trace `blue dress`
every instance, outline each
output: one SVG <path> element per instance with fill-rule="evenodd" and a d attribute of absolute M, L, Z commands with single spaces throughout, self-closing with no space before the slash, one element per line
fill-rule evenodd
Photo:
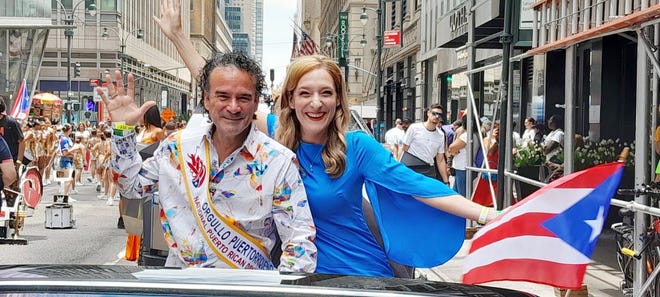
<path fill-rule="evenodd" d="M 315 243 L 318 250 L 317 273 L 376 276 L 394 276 L 387 257 L 400 263 L 420 267 L 429 267 L 438 265 L 452 257 L 462 244 L 465 220 L 430 207 L 414 199 L 411 195 L 419 197 L 439 197 L 457 194 L 437 180 L 420 175 L 393 159 L 391 154 L 371 137 L 361 132 L 347 132 L 346 170 L 339 178 L 333 179 L 326 173 L 321 154 L 323 145 L 301 142 L 297 152 L 304 184 L 317 230 Z M 362 210 L 362 184 L 366 184 L 377 221 L 383 237 L 385 249 L 381 248 L 368 228 Z M 426 239 L 430 237 L 451 241 L 434 244 Z M 433 260 L 419 260 L 427 254 L 433 255 Z M 452 224 L 436 227 L 436 223 L 442 224 L 448 219 Z M 439 252 L 447 254 L 438 257 Z"/>

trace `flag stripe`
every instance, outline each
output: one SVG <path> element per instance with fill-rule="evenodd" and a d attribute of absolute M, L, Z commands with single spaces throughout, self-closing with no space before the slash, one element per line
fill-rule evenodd
<path fill-rule="evenodd" d="M 553 214 L 561 213 L 576 203 L 593 190 L 592 188 L 580 189 L 573 189 L 541 188 L 535 193 L 531 195 L 527 198 L 511 207 L 503 214 L 498 217 L 490 223 L 482 228 L 476 235 L 476 237 L 509 222 L 512 218 L 531 212 L 539 212 L 535 210 L 542 209 L 544 213 Z M 560 201 L 563 203 L 556 203 Z"/>
<path fill-rule="evenodd" d="M 527 213 L 513 218 L 508 221 L 511 224 L 505 225 L 499 224 L 496 228 L 490 229 L 495 232 L 482 233 L 479 237 L 475 236 L 470 251 L 473 251 L 498 240 L 504 239 L 508 237 L 514 237 L 527 235 L 534 236 L 556 237 L 551 232 L 544 228 L 537 228 L 541 223 L 555 216 L 554 214 L 542 213 Z"/>
<path fill-rule="evenodd" d="M 572 175 L 563 177 L 553 182 L 548 186 L 555 184 L 559 188 L 596 188 L 617 171 L 622 169 L 620 162 L 614 162 L 612 163 L 604 164 L 592 167 L 587 170 L 579 172 L 574 176 Z"/>
<path fill-rule="evenodd" d="M 470 284 L 475 284 L 493 281 L 505 280 L 526 281 L 554 286 L 558 283 L 564 284 L 562 287 L 570 289 L 577 289 L 581 287 L 583 276 L 586 270 L 587 264 L 580 265 L 568 264 L 562 264 L 549 261 L 522 259 L 509 259 L 498 261 L 485 266 L 478 267 L 463 275 L 463 283 Z M 491 273 L 494 271 L 498 272 L 495 274 Z"/>
<path fill-rule="evenodd" d="M 576 249 L 560 239 L 552 237 L 528 236 L 518 236 L 520 237 L 509 238 L 498 241 L 474 251 L 466 258 L 463 271 L 466 272 L 474 268 L 505 259 L 533 259 L 547 261 L 552 261 L 565 264 L 588 264 L 589 258 Z"/>

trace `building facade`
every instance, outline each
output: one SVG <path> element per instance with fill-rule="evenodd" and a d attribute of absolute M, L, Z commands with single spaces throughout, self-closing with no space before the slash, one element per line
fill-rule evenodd
<path fill-rule="evenodd" d="M 66 106 L 62 122 L 75 122 L 83 120 L 98 121 L 103 120 L 102 109 L 93 100 L 95 81 L 116 69 L 136 74 L 136 100 L 141 103 L 148 100 L 158 101 L 161 109 L 170 108 L 177 114 L 185 113 L 193 101 L 190 96 L 191 84 L 190 73 L 184 67 L 173 46 L 162 33 L 150 16 L 159 15 L 159 0 L 142 1 L 133 4 L 123 0 L 97 1 L 96 12 L 93 16 L 88 9 L 92 1 L 84 0 L 60 1 L 51 1 L 52 21 L 57 24 L 64 23 L 67 17 L 72 19 L 74 28 L 70 47 L 64 30 L 53 30 L 47 43 L 37 89 L 50 92 L 71 103 Z M 71 76 L 71 86 L 67 85 L 67 66 L 68 49 L 71 53 L 71 68 L 76 64 L 80 65 L 80 77 Z M 190 10 L 184 9 L 182 13 L 184 19 L 190 19 Z M 184 23 L 184 31 L 190 33 L 190 23 Z M 190 1 L 183 0 L 183 7 L 190 7 Z"/>
<path fill-rule="evenodd" d="M 257 47 L 261 48 L 258 53 L 262 54 L 263 38 L 263 2 L 252 0 L 225 0 L 225 18 L 232 33 L 233 41 L 232 45 L 233 49 L 244 52 L 256 59 Z M 257 34 L 257 28 L 262 30 Z M 256 60 L 261 62 L 261 56 Z M 257 35 L 259 39 L 257 44 Z"/>
<path fill-rule="evenodd" d="M 53 30 L 47 43 L 37 90 L 50 92 L 72 103 L 64 114 L 62 120 L 74 122 L 82 120 L 98 121 L 103 119 L 104 115 L 98 113 L 99 109 L 98 103 L 93 102 L 94 87 L 98 80 L 116 69 L 134 73 L 136 77 L 136 99 L 140 104 L 149 100 L 158 101 L 158 107 L 162 110 L 167 108 L 184 117 L 195 108 L 200 93 L 196 87 L 196 82 L 184 65 L 174 47 L 162 33 L 152 18 L 160 13 L 160 0 L 139 1 L 135 3 L 123 0 L 96 1 L 96 11 L 93 16 L 87 7 L 95 1 L 85 0 L 49 0 L 52 23 L 63 24 L 68 16 L 73 19 L 73 35 L 71 39 L 71 68 L 76 64 L 80 65 L 80 77 L 71 76 L 71 86 L 67 85 L 67 60 L 69 47 L 65 30 Z M 203 56 L 207 56 L 216 49 L 231 49 L 231 40 L 224 17 L 223 5 L 216 5 L 212 2 L 199 0 L 182 0 L 182 12 L 183 26 L 184 32 L 189 35 L 196 48 Z"/>
<path fill-rule="evenodd" d="M 39 69 L 50 30 L 60 29 L 63 27 L 51 24 L 51 17 L 50 0 L 34 0 L 30 1 L 18 0 L 8 0 L 0 3 L 0 95 L 4 98 L 6 106 L 10 108 L 15 100 L 21 82 L 25 79 L 29 94 L 34 94 L 39 76 Z"/>

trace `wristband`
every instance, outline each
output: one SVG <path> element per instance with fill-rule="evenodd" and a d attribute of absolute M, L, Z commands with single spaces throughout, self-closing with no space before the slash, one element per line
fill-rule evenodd
<path fill-rule="evenodd" d="M 20 160 L 16 160 L 17 165 L 18 164 L 22 164 L 22 161 Z"/>
<path fill-rule="evenodd" d="M 133 134 L 135 131 L 135 126 L 133 125 L 128 125 L 123 122 L 116 122 L 112 124 L 113 134 L 117 136 L 127 136 Z"/>
<path fill-rule="evenodd" d="M 486 224 L 486 222 L 489 210 L 491 210 L 487 207 L 483 206 L 481 209 L 479 217 L 477 221 L 478 224 L 482 225 Z"/>

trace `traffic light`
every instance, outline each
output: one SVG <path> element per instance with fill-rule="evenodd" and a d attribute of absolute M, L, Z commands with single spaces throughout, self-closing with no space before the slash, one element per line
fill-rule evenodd
<path fill-rule="evenodd" d="M 74 77 L 80 77 L 81 73 L 80 72 L 81 68 L 81 64 L 78 62 L 76 62 L 74 66 Z"/>

